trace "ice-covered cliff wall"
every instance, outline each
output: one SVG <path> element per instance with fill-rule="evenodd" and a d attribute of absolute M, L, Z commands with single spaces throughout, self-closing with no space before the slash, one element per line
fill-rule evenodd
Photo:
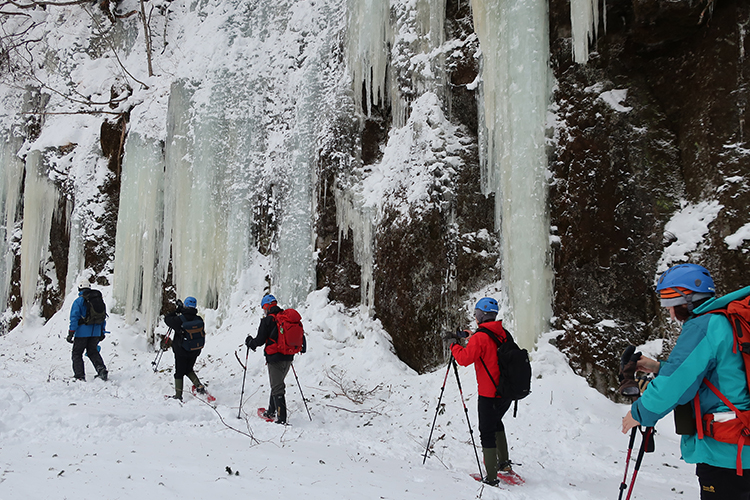
<path fill-rule="evenodd" d="M 103 10 L 57 7 L 65 16 L 46 16 L 32 28 L 44 41 L 35 47 L 35 56 L 51 63 L 33 76 L 52 97 L 46 113 L 86 113 L 94 119 L 68 121 L 78 134 L 44 135 L 45 141 L 27 142 L 27 162 L 41 151 L 74 150 L 61 162 L 60 175 L 50 176 L 55 192 L 75 202 L 70 221 L 69 275 L 78 275 L 94 256 L 111 254 L 112 261 L 99 264 L 94 273 L 102 283 L 113 282 L 113 310 L 151 331 L 163 306 L 162 291 L 168 286 L 176 296 L 196 295 L 201 306 L 223 309 L 246 269 L 273 261 L 268 277 L 257 278 L 253 287 L 278 294 L 285 305 L 298 305 L 316 285 L 316 202 L 320 151 L 337 142 L 332 124 L 353 118 L 360 133 L 375 110 L 383 117 L 384 136 L 368 166 L 361 158 L 362 143 L 339 153 L 348 170 L 339 172 L 335 185 L 340 239 L 352 232 L 360 271 L 361 303 L 372 312 L 375 301 L 377 259 L 374 244 L 384 218 L 396 216 L 403 231 L 437 209 L 445 229 L 444 255 L 435 272 L 448 288 L 455 273 L 457 245 L 447 237 L 461 229 L 455 203 L 459 196 L 451 184 L 465 174 L 477 132 L 452 125 L 448 61 L 470 41 L 446 38 L 446 0 L 394 1 L 350 0 L 261 2 L 257 1 L 156 2 L 149 18 L 149 40 L 137 15 L 139 4 L 126 0 Z M 525 344 L 532 344 L 548 315 L 535 290 L 548 285 L 544 265 L 525 256 L 545 251 L 542 244 L 518 241 L 526 250 L 520 260 L 511 241 L 533 234 L 537 241 L 547 241 L 546 219 L 532 207 L 521 233 L 510 220 L 528 210 L 520 198 L 544 205 L 544 176 L 539 177 L 541 114 L 546 98 L 544 63 L 544 11 L 531 1 L 520 12 L 499 1 L 474 3 L 484 57 L 483 85 L 489 143 L 484 174 L 487 194 L 494 193 L 497 204 L 495 229 L 505 240 L 504 291 L 510 299 L 509 323 L 518 323 Z M 120 122 L 123 141 L 103 171 L 93 177 L 69 174 L 104 165 L 96 144 L 98 130 L 90 124 L 112 115 Z M 28 221 L 23 248 L 22 293 L 29 308 L 37 298 L 31 262 L 44 257 L 46 228 L 37 239 Z M 111 226 L 112 248 L 93 253 L 92 244 L 78 245 Z M 515 310 L 518 296 L 530 294 L 535 305 L 523 304 L 524 316 L 537 315 L 537 321 L 528 327 Z M 82 189 L 98 177 L 116 182 L 117 191 Z M 349 99 L 355 116 L 342 118 L 339 102 Z M 526 70 L 515 73 L 504 71 L 527 59 Z M 527 185 L 503 189 L 503 183 L 525 179 Z M 50 173 L 41 156 L 39 179 Z M 516 26 L 508 14 L 532 23 Z M 29 168 L 27 190 L 37 186 Z M 502 193 L 515 192 L 510 207 Z M 497 280 L 495 268 L 486 279 Z M 514 86 L 525 87 L 518 98 Z"/>

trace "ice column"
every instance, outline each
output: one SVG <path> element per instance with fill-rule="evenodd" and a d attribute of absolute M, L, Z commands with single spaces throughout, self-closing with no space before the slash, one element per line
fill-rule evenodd
<path fill-rule="evenodd" d="M 24 318 L 29 317 L 35 304 L 37 287 L 40 276 L 44 276 L 48 270 L 44 267 L 50 258 L 49 245 L 50 231 L 53 215 L 57 205 L 59 195 L 56 188 L 43 173 L 42 158 L 41 151 L 33 150 L 27 153 L 24 198 L 23 223 L 23 235 L 21 245 L 21 290 Z"/>
<path fill-rule="evenodd" d="M 143 138 L 136 132 L 131 132 L 127 139 L 122 167 L 120 201 L 117 226 L 113 284 L 113 294 L 128 323 L 134 323 L 136 310 L 141 310 L 142 320 L 147 332 L 147 337 L 151 336 L 160 311 L 161 295 L 165 261 L 163 253 L 163 219 L 164 205 L 163 196 L 164 158 L 161 145 L 157 140 Z"/>
<path fill-rule="evenodd" d="M 482 96 L 487 140 L 482 179 L 484 192 L 494 192 L 496 201 L 496 226 L 501 238 L 504 298 L 510 313 L 505 319 L 521 345 L 531 348 L 540 333 L 547 330 L 551 311 L 551 271 L 549 261 L 549 223 L 548 219 L 545 141 L 545 125 L 548 100 L 549 67 L 547 5 L 545 0 L 472 0 L 475 28 L 479 37 L 482 56 Z"/>
<path fill-rule="evenodd" d="M 24 162 L 16 154 L 23 144 L 23 138 L 15 136 L 10 132 L 0 134 L 0 255 L 3 259 L 0 263 L 0 302 L 4 306 L 8 298 L 10 278 L 15 255 L 10 251 L 10 244 L 16 224 L 16 212 L 18 205 L 23 174 Z"/>
<path fill-rule="evenodd" d="M 322 84 L 319 79 L 323 69 L 320 51 L 316 51 L 306 60 L 300 80 L 300 93 L 296 106 L 296 116 L 292 150 L 292 156 L 286 182 L 286 191 L 279 230 L 279 243 L 277 261 L 278 292 L 285 302 L 292 307 L 300 305 L 314 288 L 315 272 L 312 261 L 314 245 L 313 216 L 313 190 L 318 148 L 317 137 L 317 128 L 320 102 L 324 99 Z"/>
<path fill-rule="evenodd" d="M 165 243 L 171 242 L 174 284 L 181 299 L 188 295 L 197 297 L 200 307 L 217 307 L 216 298 L 227 258 L 226 221 L 223 209 L 229 201 L 222 188 L 223 165 L 231 159 L 215 150 L 220 132 L 215 117 L 210 114 L 210 109 L 223 109 L 219 103 L 206 107 L 208 115 L 200 116 L 191 105 L 192 91 L 186 81 L 174 83 L 170 97 L 168 116 L 168 137 L 166 150 L 165 197 Z"/>

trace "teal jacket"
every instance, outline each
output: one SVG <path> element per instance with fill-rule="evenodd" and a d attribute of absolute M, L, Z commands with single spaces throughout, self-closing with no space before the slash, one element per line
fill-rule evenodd
<path fill-rule="evenodd" d="M 734 337 L 730 323 L 724 316 L 717 314 L 703 314 L 724 306 L 731 301 L 750 294 L 750 286 L 719 298 L 712 298 L 693 311 L 694 315 L 683 324 L 681 333 L 667 361 L 662 363 L 658 374 L 631 408 L 632 416 L 644 426 L 652 426 L 679 405 L 691 402 L 698 392 L 702 414 L 730 411 L 712 391 L 702 383 L 704 376 L 740 410 L 750 409 L 750 394 L 748 390 L 743 362 L 740 353 L 733 350 Z M 688 463 L 704 463 L 718 467 L 735 469 L 737 465 L 737 445 L 720 442 L 708 437 L 699 440 L 697 435 L 682 435 L 681 442 L 682 458 Z M 746 446 L 742 453 L 743 468 L 750 468 L 750 447 Z"/>

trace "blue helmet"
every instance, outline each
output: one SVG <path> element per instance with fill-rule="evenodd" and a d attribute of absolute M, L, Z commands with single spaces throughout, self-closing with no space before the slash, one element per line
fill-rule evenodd
<path fill-rule="evenodd" d="M 264 309 L 267 305 L 271 305 L 273 303 L 277 302 L 276 298 L 272 295 L 271 294 L 267 294 L 262 299 L 261 301 L 261 305 Z"/>
<path fill-rule="evenodd" d="M 661 275 L 658 281 L 656 289 L 659 294 L 662 307 L 676 306 L 682 304 L 688 304 L 689 309 L 692 309 L 692 302 L 715 295 L 715 286 L 712 278 L 708 270 L 702 266 L 694 264 L 679 264 L 670 268 Z"/>
<path fill-rule="evenodd" d="M 670 268 L 662 274 L 658 281 L 656 290 L 660 292 L 667 288 L 681 287 L 699 293 L 715 293 L 714 282 L 708 270 L 702 266 L 695 264 L 679 264 Z"/>
<path fill-rule="evenodd" d="M 197 300 L 193 297 L 191 296 L 187 296 L 183 303 L 184 307 L 195 308 L 197 307 Z"/>
<path fill-rule="evenodd" d="M 485 312 L 498 313 L 499 309 L 498 302 L 494 299 L 490 297 L 486 297 L 479 300 L 474 308 Z"/>

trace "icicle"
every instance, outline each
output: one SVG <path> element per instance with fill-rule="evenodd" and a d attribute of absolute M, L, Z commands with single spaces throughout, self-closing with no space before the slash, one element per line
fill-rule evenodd
<path fill-rule="evenodd" d="M 388 59 L 388 48 L 392 40 L 389 20 L 390 12 L 388 0 L 348 0 L 348 65 L 351 71 L 355 101 L 358 111 L 366 107 L 369 116 L 373 105 L 378 103 L 379 99 L 385 101 L 386 74 Z M 363 83 L 366 94 L 361 93 Z"/>
<path fill-rule="evenodd" d="M 573 42 L 573 58 L 574 62 L 584 64 L 588 61 L 589 53 L 589 45 L 595 41 L 598 35 L 599 11 L 599 5 L 598 0 L 571 0 L 570 5 L 572 38 Z M 606 25 L 606 1 L 604 7 L 605 27 Z"/>
<path fill-rule="evenodd" d="M 372 314 L 374 306 L 374 283 L 373 279 L 374 257 L 373 222 L 375 218 L 376 209 L 372 207 L 365 207 L 362 202 L 361 195 L 347 190 L 335 189 L 336 218 L 339 231 L 339 243 L 347 230 L 352 229 L 354 260 L 361 267 L 360 290 L 360 306 L 365 313 Z"/>
<path fill-rule="evenodd" d="M 508 304 L 510 316 L 506 319 L 522 345 L 532 347 L 538 335 L 549 328 L 548 321 L 551 315 L 551 272 L 549 260 L 549 226 L 546 202 L 547 190 L 545 140 L 545 127 L 548 99 L 549 60 L 546 0 L 527 0 L 523 2 L 504 0 L 472 0 L 475 28 L 479 37 L 482 56 L 482 92 L 486 142 L 480 150 L 485 154 L 483 192 L 495 192 L 496 208 L 496 226 L 501 238 L 504 299 Z"/>
<path fill-rule="evenodd" d="M 42 172 L 42 156 L 40 151 L 33 150 L 27 153 L 24 198 L 23 223 L 23 233 L 21 245 L 21 291 L 23 307 L 23 315 L 26 319 L 33 311 L 37 295 L 37 287 L 40 277 L 45 271 L 44 267 L 50 256 L 49 246 L 50 232 L 53 214 L 56 209 L 59 195 L 56 188 Z"/>

